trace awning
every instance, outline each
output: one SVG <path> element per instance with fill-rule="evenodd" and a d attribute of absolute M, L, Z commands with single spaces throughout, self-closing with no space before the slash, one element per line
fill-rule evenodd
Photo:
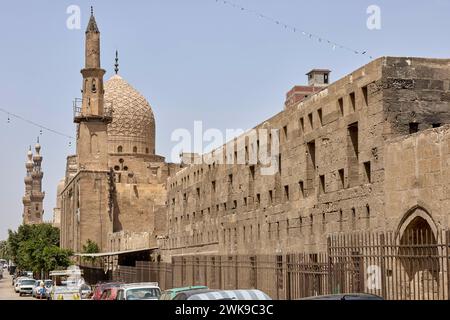
<path fill-rule="evenodd" d="M 77 253 L 73 254 L 76 256 L 85 257 L 93 257 L 91 258 L 101 257 L 112 256 L 125 254 L 132 253 L 140 252 L 158 249 L 160 247 L 151 247 L 153 248 L 136 249 L 132 250 L 118 251 L 109 252 L 99 253 Z"/>

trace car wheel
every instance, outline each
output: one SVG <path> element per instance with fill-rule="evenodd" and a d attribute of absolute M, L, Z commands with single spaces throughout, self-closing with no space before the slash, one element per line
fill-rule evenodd
<path fill-rule="evenodd" d="M 19 293 L 19 296 L 23 296 L 23 294 L 21 293 Z"/>

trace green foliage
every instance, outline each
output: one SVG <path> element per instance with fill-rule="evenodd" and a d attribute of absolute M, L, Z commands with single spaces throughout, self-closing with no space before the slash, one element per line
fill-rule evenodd
<path fill-rule="evenodd" d="M 95 253 L 99 253 L 100 251 L 99 247 L 97 243 L 89 239 L 88 239 L 85 245 L 83 245 L 83 253 L 87 253 L 90 254 Z M 95 263 L 96 263 L 98 259 L 94 257 L 83 257 L 83 260 L 94 264 Z"/>
<path fill-rule="evenodd" d="M 97 243 L 89 239 L 88 239 L 85 245 L 83 245 L 83 253 L 99 253 L 99 247 Z"/>
<path fill-rule="evenodd" d="M 67 267 L 72 264 L 70 257 L 73 253 L 69 250 L 61 249 L 57 246 L 51 246 L 45 248 L 42 255 L 44 262 L 44 266 L 43 270 L 49 271 Z"/>
<path fill-rule="evenodd" d="M 9 230 L 8 247 L 11 258 L 15 262 L 19 269 L 32 271 L 38 273 L 42 270 L 45 272 L 60 268 L 66 268 L 71 264 L 70 259 L 72 252 L 69 250 L 59 249 L 59 229 L 54 227 L 50 224 L 40 224 L 36 225 L 21 225 L 16 232 Z"/>
<path fill-rule="evenodd" d="M 7 241 L 0 241 L 0 259 L 10 260 L 10 255 L 8 247 L 8 245 Z"/>

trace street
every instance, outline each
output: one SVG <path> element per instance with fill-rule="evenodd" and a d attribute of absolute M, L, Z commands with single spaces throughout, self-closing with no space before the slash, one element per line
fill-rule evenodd
<path fill-rule="evenodd" d="M 11 286 L 12 280 L 12 276 L 6 271 L 3 272 L 3 277 L 0 281 L 0 300 L 36 300 L 30 296 L 26 296 L 20 297 L 19 294 L 14 292 L 14 289 L 12 285 Z"/>

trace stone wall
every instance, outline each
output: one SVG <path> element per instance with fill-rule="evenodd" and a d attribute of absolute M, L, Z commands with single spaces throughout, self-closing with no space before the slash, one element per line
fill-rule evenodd
<path fill-rule="evenodd" d="M 204 159 L 215 158 L 213 162 L 189 165 L 168 178 L 168 234 L 163 246 L 163 253 L 166 258 L 174 255 L 204 253 L 231 254 L 258 254 L 296 252 L 317 252 L 324 248 L 327 234 L 362 230 L 388 230 L 396 227 L 386 218 L 385 193 L 386 139 L 409 134 L 410 123 L 419 122 L 418 130 L 450 122 L 450 103 L 446 100 L 449 93 L 450 60 L 384 57 L 374 61 L 332 84 L 325 89 L 301 102 L 287 108 L 254 129 L 275 129 L 279 131 L 280 155 L 277 173 L 270 175 L 261 175 L 262 164 L 217 164 L 222 160 L 242 156 L 249 160 L 249 152 L 266 147 L 262 137 L 255 139 L 246 134 L 240 137 L 244 143 L 239 147 L 228 145 L 204 156 Z M 414 118 L 407 117 L 410 103 L 414 105 Z M 273 142 L 268 141 L 268 150 Z"/>
<path fill-rule="evenodd" d="M 396 138 L 386 146 L 386 175 L 384 203 L 385 201 L 386 224 L 393 227 L 402 225 L 407 213 L 411 213 L 418 208 L 424 213 L 426 218 L 433 229 L 444 229 L 450 227 L 450 150 L 450 125 L 435 129 L 431 129 L 405 137 Z"/>
<path fill-rule="evenodd" d="M 146 232 L 138 232 L 120 231 L 122 232 L 110 233 L 108 236 L 108 240 L 110 244 L 109 251 L 122 251 L 143 249 L 147 249 L 153 247 L 155 243 L 151 238 L 152 233 Z"/>
<path fill-rule="evenodd" d="M 97 243 L 102 251 L 107 250 L 108 245 L 107 238 L 108 233 L 112 228 L 112 219 L 109 200 L 109 183 L 108 172 L 96 171 L 81 171 L 71 179 L 64 189 L 61 194 L 61 247 L 68 248 L 76 252 L 81 252 L 83 247 L 89 239 Z"/>

